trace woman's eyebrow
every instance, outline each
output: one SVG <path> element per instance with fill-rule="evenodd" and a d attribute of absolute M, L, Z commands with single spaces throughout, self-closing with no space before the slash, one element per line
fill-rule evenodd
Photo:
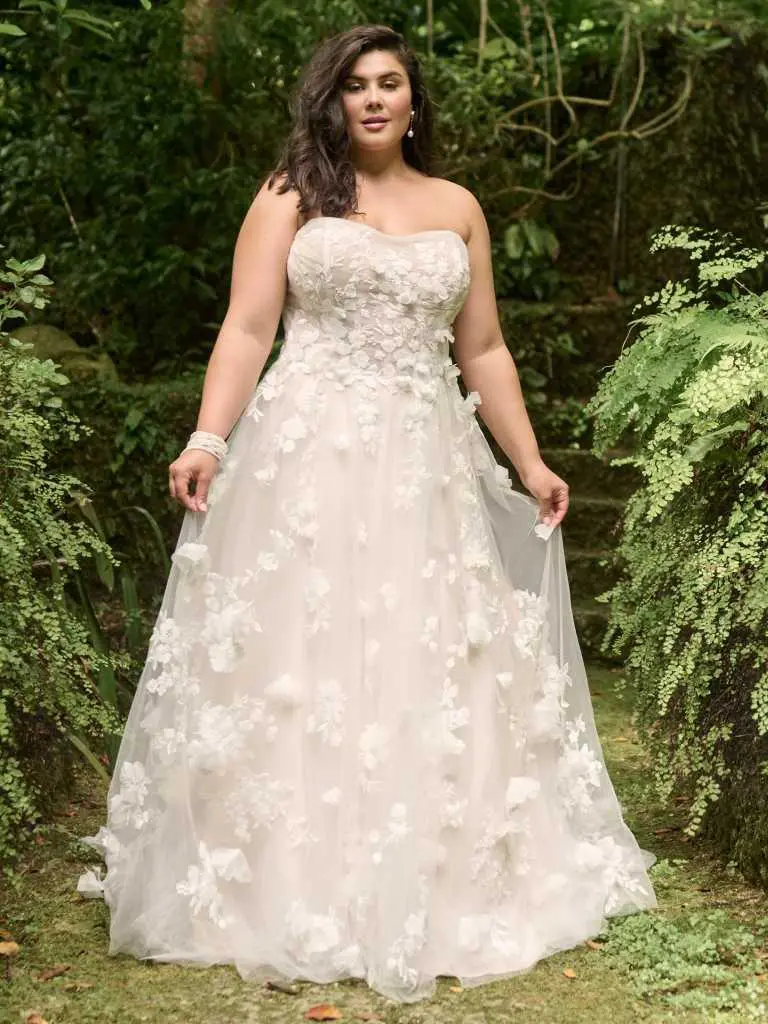
<path fill-rule="evenodd" d="M 396 70 L 391 70 L 372 76 L 365 76 L 354 74 L 347 74 L 346 79 L 366 80 L 366 77 L 376 78 L 399 77 L 403 77 L 402 73 Z"/>

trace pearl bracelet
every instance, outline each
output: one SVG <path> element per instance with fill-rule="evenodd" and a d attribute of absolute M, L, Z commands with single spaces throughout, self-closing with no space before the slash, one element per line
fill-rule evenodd
<path fill-rule="evenodd" d="M 216 434 L 204 431 L 199 431 L 195 430 L 191 435 L 184 450 L 196 449 L 208 452 L 220 460 L 228 453 L 228 446 L 226 440 L 222 437 Z"/>

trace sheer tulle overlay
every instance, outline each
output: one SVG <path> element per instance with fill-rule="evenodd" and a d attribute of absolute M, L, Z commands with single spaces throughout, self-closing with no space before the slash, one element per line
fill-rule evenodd
<path fill-rule="evenodd" d="M 205 514 L 187 513 L 109 791 L 107 824 L 87 841 L 101 852 L 108 868 L 85 872 L 77 888 L 86 895 L 103 895 L 111 911 L 110 951 L 166 961 L 235 964 L 242 977 L 289 977 L 325 982 L 355 976 L 394 1000 L 413 1001 L 433 994 L 437 975 L 455 975 L 467 986 L 514 974 L 601 931 L 609 917 L 656 906 L 647 870 L 656 857 L 636 845 L 606 771 L 571 612 L 561 533 L 538 524 L 536 503 L 512 489 L 506 471 L 497 466 L 476 419 L 477 394 L 462 398 L 450 354 L 451 326 L 469 286 L 469 259 L 462 237 L 448 230 L 393 237 L 357 222 L 320 216 L 300 228 L 289 254 L 284 345 L 232 432 Z"/>

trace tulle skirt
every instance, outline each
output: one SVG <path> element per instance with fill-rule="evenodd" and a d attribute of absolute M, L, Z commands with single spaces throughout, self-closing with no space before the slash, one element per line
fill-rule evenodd
<path fill-rule="evenodd" d="M 106 825 L 89 842 L 103 854 L 108 872 L 88 871 L 80 878 L 80 892 L 104 897 L 111 912 L 110 951 L 173 962 L 233 963 L 244 978 L 360 979 L 393 1000 L 413 1001 L 433 994 L 437 975 L 453 975 L 469 986 L 527 971 L 538 960 L 601 932 L 608 917 L 656 906 L 647 870 L 656 857 L 640 848 L 625 822 L 604 763 L 571 610 L 561 531 L 538 523 L 536 502 L 511 488 L 507 472 L 497 465 L 475 417 L 476 395 L 463 399 L 448 361 L 441 379 L 415 392 L 365 380 L 345 387 L 298 373 L 279 361 L 259 386 L 232 434 L 204 514 L 186 513 L 146 662 L 129 716 L 110 790 Z"/>

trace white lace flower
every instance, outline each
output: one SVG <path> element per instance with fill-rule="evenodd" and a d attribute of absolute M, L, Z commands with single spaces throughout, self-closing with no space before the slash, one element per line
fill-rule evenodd
<path fill-rule="evenodd" d="M 365 770 L 373 771 L 389 757 L 389 731 L 382 723 L 372 722 L 364 728 L 359 739 L 359 753 L 361 762 Z"/>
<path fill-rule="evenodd" d="M 207 564 L 208 549 L 206 544 L 188 542 L 179 546 L 172 555 L 171 559 L 181 572 L 190 575 L 200 574 L 205 571 Z"/>
<path fill-rule="evenodd" d="M 293 416 L 283 422 L 280 427 L 278 444 L 280 449 L 284 452 L 292 452 L 296 447 L 296 442 L 305 438 L 308 434 L 308 430 L 304 421 L 298 416 Z"/>
<path fill-rule="evenodd" d="M 463 406 L 465 413 L 469 416 L 473 416 L 476 408 L 482 402 L 481 397 L 477 391 L 470 391 L 464 399 Z"/>
<path fill-rule="evenodd" d="M 241 850 L 234 848 L 217 848 L 210 850 L 201 840 L 198 845 L 199 864 L 189 866 L 186 880 L 176 884 L 176 891 L 181 895 L 190 896 L 190 908 L 195 916 L 206 910 L 211 921 L 222 929 L 233 923 L 233 916 L 223 914 L 224 900 L 218 889 L 217 879 L 228 881 L 247 882 L 251 881 L 251 873 L 246 860 Z"/>
<path fill-rule="evenodd" d="M 546 599 L 535 595 L 525 590 L 514 590 L 513 595 L 513 603 L 517 606 L 518 618 L 515 627 L 512 632 L 512 638 L 515 645 L 522 655 L 529 658 L 536 658 L 538 651 L 543 631 L 545 627 L 547 606 Z"/>
<path fill-rule="evenodd" d="M 386 582 L 380 586 L 379 591 L 383 601 L 384 605 L 387 610 L 393 610 L 397 605 L 399 598 L 399 594 L 397 586 L 391 582 Z"/>
<path fill-rule="evenodd" d="M 147 656 L 148 663 L 153 666 L 164 665 L 178 658 L 186 646 L 183 641 L 183 636 L 180 625 L 163 609 L 158 616 L 152 633 Z"/>
<path fill-rule="evenodd" d="M 436 639 L 439 625 L 439 620 L 437 615 L 432 615 L 426 617 L 423 623 L 420 643 L 428 647 L 428 649 L 434 652 L 438 651 L 438 644 Z"/>
<path fill-rule="evenodd" d="M 566 808 L 570 811 L 577 809 L 588 810 L 593 801 L 592 791 L 601 784 L 604 767 L 594 750 L 585 743 L 580 746 L 576 744 L 567 746 L 558 760 L 558 777 L 560 793 Z"/>
<path fill-rule="evenodd" d="M 119 777 L 120 789 L 110 800 L 110 811 L 113 825 L 117 826 L 126 825 L 136 829 L 141 829 L 150 821 L 150 812 L 144 809 L 144 803 L 149 787 L 149 781 L 144 766 L 141 762 L 134 762 L 124 762 L 121 767 Z"/>
<path fill-rule="evenodd" d="M 470 644 L 475 647 L 486 645 L 490 642 L 493 636 L 490 626 L 485 616 L 481 613 L 477 611 L 472 611 L 468 614 L 466 625 L 467 639 Z"/>
<path fill-rule="evenodd" d="M 407 823 L 407 808 L 405 804 L 399 802 L 392 805 L 388 825 L 388 830 L 387 843 L 396 843 L 401 841 L 407 835 L 413 831 L 412 827 Z"/>
<path fill-rule="evenodd" d="M 258 569 L 263 571 L 270 572 L 276 571 L 279 566 L 279 560 L 277 556 L 274 552 L 264 551 L 258 554 L 256 564 Z"/>
<path fill-rule="evenodd" d="M 334 747 L 340 746 L 344 737 L 344 730 L 343 726 L 347 695 L 339 681 L 334 679 L 320 680 L 316 685 L 314 703 L 314 712 L 306 717 L 306 733 L 317 733 L 325 742 Z"/>
<path fill-rule="evenodd" d="M 256 726 L 264 720 L 264 707 L 262 702 L 252 698 L 243 697 L 230 704 L 216 704 L 208 700 L 197 711 L 187 750 L 188 763 L 192 769 L 207 772 L 222 773 L 244 756 L 250 734 Z"/>
<path fill-rule="evenodd" d="M 455 730 L 465 724 L 469 717 L 469 710 L 465 708 L 458 712 L 447 710 L 442 710 L 428 717 L 421 730 L 422 741 L 426 752 L 433 759 L 439 759 L 443 757 L 460 755 L 466 749 L 466 742 L 455 734 Z"/>
<path fill-rule="evenodd" d="M 329 596 L 331 589 L 330 583 L 324 572 L 314 567 L 308 570 L 305 588 L 305 599 L 308 616 L 308 620 L 305 627 L 308 635 L 312 635 L 323 629 L 327 629 L 330 624 L 330 609 Z"/>
<path fill-rule="evenodd" d="M 278 467 L 277 463 L 273 459 L 271 461 L 253 473 L 253 477 L 260 483 L 269 483 L 273 481 L 277 475 Z"/>
<path fill-rule="evenodd" d="M 202 642 L 206 645 L 211 666 L 216 672 L 227 673 L 233 671 L 243 654 L 243 640 L 254 628 L 258 629 L 251 617 L 251 603 L 240 600 L 234 600 L 218 608 L 209 608 L 206 612 L 205 620 L 201 636 Z"/>
<path fill-rule="evenodd" d="M 287 819 L 293 786 L 264 772 L 256 774 L 245 773 L 238 781 L 225 801 L 224 808 L 228 818 L 234 823 L 234 830 L 237 837 L 247 842 L 251 840 L 253 831 L 260 828 L 269 829 L 280 819 Z"/>
<path fill-rule="evenodd" d="M 278 706 L 288 709 L 297 708 L 303 701 L 303 688 L 299 681 L 292 676 L 286 673 L 274 680 L 265 687 L 265 695 Z"/>
<path fill-rule="evenodd" d="M 369 637 L 365 642 L 364 653 L 364 660 L 367 667 L 370 667 L 375 661 L 381 646 L 378 640 Z"/>
<path fill-rule="evenodd" d="M 512 491 L 512 486 L 509 472 L 505 466 L 497 464 L 494 470 L 494 478 L 497 485 L 504 491 Z"/>
<path fill-rule="evenodd" d="M 330 906 L 328 914 L 309 913 L 303 900 L 294 900 L 285 916 L 285 922 L 290 937 L 295 944 L 291 951 L 297 960 L 305 960 L 314 955 L 326 953 L 339 945 L 341 941 L 341 925 L 335 909 Z"/>
<path fill-rule="evenodd" d="M 525 776 L 514 776 L 509 779 L 506 791 L 506 805 L 509 810 L 516 809 L 524 803 L 534 798 L 540 792 L 540 783 L 536 778 Z"/>

